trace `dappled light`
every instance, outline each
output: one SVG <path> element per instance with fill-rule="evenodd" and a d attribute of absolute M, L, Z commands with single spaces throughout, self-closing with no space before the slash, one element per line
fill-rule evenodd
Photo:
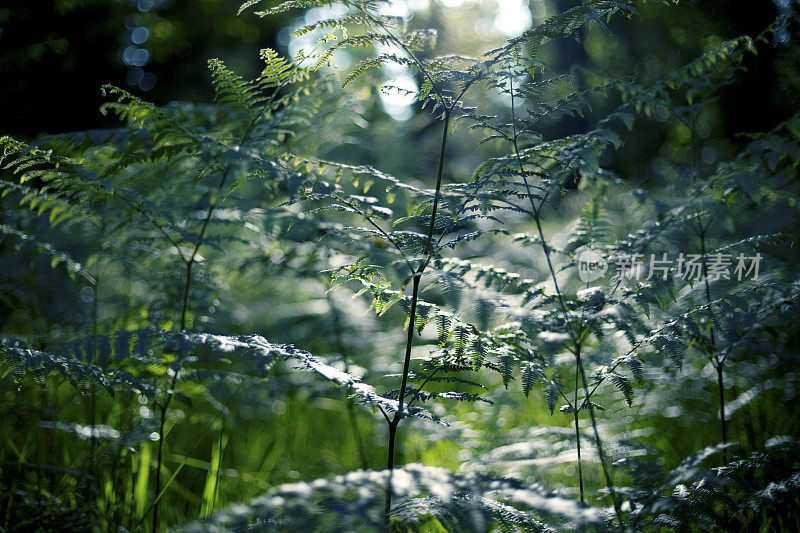
<path fill-rule="evenodd" d="M 271 0 L 180 2 L 48 2 L 37 17 L 23 4 L 0 9 L 0 67 L 8 71 L 6 112 L 0 130 L 0 531 L 263 531 L 534 532 L 795 531 L 800 523 L 800 445 L 798 385 L 800 146 L 799 3 L 781 0 L 743 7 L 732 3 L 655 0 Z M 76 95 L 95 76 L 107 77 L 90 99 Z"/>

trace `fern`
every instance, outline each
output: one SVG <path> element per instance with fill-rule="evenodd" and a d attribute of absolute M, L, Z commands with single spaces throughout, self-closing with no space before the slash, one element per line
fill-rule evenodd
<path fill-rule="evenodd" d="M 3 256 L 2 311 L 9 310 L 0 347 L 5 446 L 0 452 L 3 528 L 38 514 L 69 528 L 78 514 L 83 528 L 141 530 L 198 517 L 177 530 L 285 529 L 306 530 L 603 531 L 781 529 L 796 521 L 799 485 L 794 418 L 798 284 L 789 243 L 796 240 L 800 119 L 792 113 L 768 131 L 727 136 L 716 99 L 742 76 L 759 47 L 787 40 L 794 13 L 784 5 L 776 22 L 759 35 L 706 39 L 696 57 L 664 57 L 644 38 L 624 53 L 614 37 L 643 11 L 646 22 L 679 13 L 671 2 L 585 0 L 472 58 L 473 50 L 447 50 L 453 35 L 423 27 L 426 14 L 388 15 L 389 2 L 373 0 L 291 0 L 268 4 L 255 0 L 240 6 L 263 16 L 308 12 L 293 24 L 293 36 L 315 44 L 288 57 L 263 48 L 259 74 L 248 80 L 218 58 L 208 61 L 214 103 L 155 105 L 124 89 L 106 85 L 103 111 L 121 119 L 121 128 L 44 137 L 29 143 L 0 136 Z M 624 269 L 622 259 L 665 257 L 672 253 L 694 257 L 695 276 Z M 380 123 L 370 100 L 379 91 L 413 98 L 413 121 Z M 737 279 L 719 263 L 738 254 L 764 259 L 759 279 Z M 583 66 L 560 68 L 561 46 L 574 39 L 592 59 Z M 586 253 L 610 269 L 588 282 L 579 274 Z M 389 79 L 398 71 L 415 79 L 417 91 Z M 646 57 L 643 68 L 631 74 L 622 59 Z M 419 460 L 452 466 L 450 470 L 403 462 Z M 600 69 L 606 52 L 621 64 Z M 428 131 L 442 135 L 431 148 Z"/>
<path fill-rule="evenodd" d="M 136 392 L 151 397 L 155 395 L 156 390 L 152 383 L 138 378 L 124 371 L 114 370 L 106 370 L 98 366 L 78 360 L 72 357 L 53 354 L 30 348 L 16 339 L 2 338 L 2 351 L 3 377 L 10 375 L 15 381 L 20 382 L 26 377 L 30 377 L 40 385 L 45 386 L 47 377 L 56 373 L 65 379 L 77 390 L 82 393 L 88 393 L 98 386 L 113 394 L 115 391 Z"/>
<path fill-rule="evenodd" d="M 450 527 L 487 527 L 491 524 L 536 531 L 566 530 L 602 524 L 602 516 L 590 509 L 583 509 L 570 500 L 536 487 L 525 487 L 516 480 L 484 478 L 476 475 L 455 475 L 443 469 L 414 464 L 409 464 L 392 472 L 359 471 L 331 478 L 279 486 L 272 491 L 247 503 L 232 507 L 212 516 L 208 523 L 193 523 L 185 525 L 181 530 L 192 531 L 255 527 L 268 528 L 280 525 L 293 528 L 320 527 L 324 520 L 326 509 L 337 507 L 342 510 L 333 521 L 321 527 L 337 530 L 353 528 L 366 531 L 381 530 L 385 527 L 381 495 L 387 482 L 391 483 L 400 502 L 393 511 L 392 519 L 402 523 L 426 522 L 426 516 Z M 538 513 L 561 523 L 559 529 L 551 529 L 535 518 Z M 522 511 L 507 503 L 499 502 L 499 498 L 522 507 Z"/>

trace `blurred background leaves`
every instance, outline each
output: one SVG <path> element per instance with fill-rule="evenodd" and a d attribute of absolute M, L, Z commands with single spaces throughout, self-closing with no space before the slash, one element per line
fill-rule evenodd
<path fill-rule="evenodd" d="M 624 147 L 603 152 L 599 164 L 621 176 L 616 185 L 572 182 L 545 224 L 557 243 L 570 240 L 573 218 L 593 194 L 613 192 L 605 205 L 619 238 L 666 213 L 658 195 L 682 198 L 695 178 L 740 155 L 761 166 L 761 149 L 770 156 L 795 195 L 760 188 L 754 202 L 740 200 L 720 223 L 719 242 L 742 231 L 788 231 L 783 241 L 764 245 L 786 265 L 797 265 L 796 169 L 772 151 L 769 137 L 755 143 L 742 132 L 770 131 L 800 109 L 800 59 L 795 12 L 787 0 L 752 2 L 715 0 L 680 2 L 677 7 L 648 3 L 632 21 L 612 19 L 608 33 L 597 27 L 580 30 L 582 39 L 547 42 L 539 55 L 556 73 L 572 76 L 575 90 L 589 87 L 605 76 L 634 77 L 643 88 L 667 81 L 670 72 L 742 33 L 757 35 L 779 17 L 773 36 L 742 56 L 742 68 L 722 69 L 714 80 L 697 75 L 693 83 L 652 100 L 636 118 L 635 130 L 617 127 Z M 46 134 L 121 127 L 117 118 L 100 114 L 102 84 L 113 83 L 160 106 L 178 101 L 189 122 L 213 134 L 226 116 L 210 105 L 215 97 L 206 62 L 216 56 L 247 79 L 261 72 L 257 49 L 271 47 L 291 55 L 290 32 L 325 15 L 324 11 L 293 12 L 263 19 L 237 12 L 240 1 L 76 0 L 29 2 L 9 0 L 0 9 L 0 133 L 47 144 Z M 220 380 L 207 388 L 185 383 L 166 424 L 171 438 L 165 464 L 170 474 L 178 471 L 162 508 L 164 522 L 174 524 L 265 492 L 277 484 L 384 465 L 384 429 L 368 414 L 352 410 L 344 392 L 277 364 L 266 382 Z M 198 278 L 192 329 L 236 334 L 257 332 L 276 342 L 291 342 L 369 379 L 396 365 L 404 313 L 395 308 L 380 320 L 367 313 L 365 303 L 340 288 L 328 293 L 330 258 L 324 238 L 329 228 L 298 212 L 293 223 L 262 210 L 289 193 L 246 182 L 230 199 L 243 212 L 225 211 L 224 236 L 243 240 L 222 250 L 210 250 Z M 104 258 L 115 257 L 104 269 L 103 305 L 94 321 L 100 332 L 175 325 L 170 312 L 178 295 L 175 257 L 140 228 L 113 250 L 92 224 L 51 227 L 46 216 L 16 212 L 7 196 L 1 223 L 59 245 L 55 250 L 4 231 L 0 259 L 0 330 L 6 336 L 27 335 L 44 343 L 89 335 L 93 325 L 94 286 L 57 256 L 63 252 L 94 275 Z M 520 474 L 575 496 L 575 466 L 567 429 L 569 417 L 551 412 L 539 397 L 526 399 L 516 384 L 506 391 L 497 376 L 485 379 L 496 405 L 449 405 L 453 428 L 415 426 L 403 440 L 403 460 Z M 58 381 L 42 392 L 31 380 L 18 387 L 4 378 L 2 474 L 6 497 L 0 503 L 0 523 L 36 519 L 35 494 L 72 494 L 50 508 L 47 525 L 79 528 L 83 519 L 72 510 L 89 506 L 75 479 L 91 475 L 92 444 L 73 440 L 91 408 Z M 314 124 L 280 141 L 282 147 L 348 163 L 368 164 L 426 188 L 433 184 L 440 124 L 411 99 L 393 98 L 378 88 L 387 81 L 422 85 L 413 73 L 385 68 L 345 93 L 316 95 Z M 631 411 L 620 394 L 606 391 L 606 437 L 612 454 L 626 455 L 633 466 L 621 481 L 648 487 L 691 454 L 717 442 L 712 371 L 703 357 L 694 357 L 686 366 L 648 375 Z M 796 435 L 796 310 L 789 308 L 770 342 L 743 350 L 728 382 L 731 430 L 750 452 L 764 448 L 775 434 Z M 579 3 L 566 0 L 408 0 L 392 7 L 416 25 L 436 27 L 440 51 L 477 55 L 504 39 Z M 140 438 L 120 447 L 128 477 L 117 471 L 96 487 L 103 502 L 115 504 L 114 483 L 135 500 L 122 503 L 143 515 L 155 495 L 146 492 L 157 406 L 143 394 L 126 405 L 98 395 L 96 411 L 109 414 L 103 423 Z M 192 188 L 197 168 L 166 163 L 138 183 L 140 192 L 154 196 L 172 183 L 169 206 L 177 219 L 194 219 L 211 195 L 207 187 Z M 478 164 L 506 149 L 491 142 L 476 148 L 482 134 L 459 126 L 449 142 L 446 179 L 467 182 Z M 546 267 L 539 254 L 508 242 L 468 246 L 471 256 L 491 256 L 497 265 L 541 279 Z M 543 137 L 555 139 L 584 130 L 588 124 L 612 111 L 620 101 L 597 97 L 585 116 L 554 114 L 541 120 Z M 501 96 L 475 90 L 472 102 L 488 113 L 507 114 L 510 102 Z M 600 468 L 589 455 L 585 481 L 592 491 L 603 485 Z M 119 154 L 110 150 L 82 156 L 110 166 Z M 693 236 L 676 231 L 671 246 L 694 246 Z M 768 215 L 759 211 L 758 201 L 779 196 Z M 168 364 L 145 369 L 162 380 L 168 375 Z M 459 305 L 456 296 L 433 291 L 430 297 Z M 78 471 L 71 482 L 46 466 Z M 647 363 L 657 368 L 667 357 L 649 354 Z M 325 432 L 325 428 L 349 426 L 356 432 Z M 339 57 L 341 69 L 361 57 Z M 374 256 L 380 258 L 382 242 L 374 240 Z M 18 464 L 43 466 L 18 473 Z M 115 223 L 123 210 L 105 213 Z M 74 422 L 65 429 L 53 420 Z M 463 308 L 474 306 L 467 294 Z M 491 309 L 480 320 L 490 323 Z"/>

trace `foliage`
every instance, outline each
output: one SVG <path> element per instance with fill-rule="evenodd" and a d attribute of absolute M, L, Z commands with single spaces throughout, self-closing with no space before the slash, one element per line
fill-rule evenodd
<path fill-rule="evenodd" d="M 208 61 L 216 102 L 157 106 L 117 87 L 106 86 L 104 112 L 117 116 L 125 127 L 42 138 L 33 144 L 0 137 L 3 202 L 11 205 L 0 228 L 22 269 L 3 280 L 5 305 L 15 309 L 0 343 L 4 412 L 3 527 L 62 524 L 84 523 L 95 529 L 159 530 L 167 524 L 186 531 L 247 529 L 452 531 L 789 530 L 798 519 L 796 392 L 797 256 L 781 244 L 797 239 L 797 169 L 800 162 L 800 115 L 786 116 L 768 131 L 728 135 L 712 127 L 719 93 L 745 75 L 753 54 L 779 46 L 797 48 L 785 35 L 792 19 L 784 12 L 758 35 L 709 39 L 702 52 L 652 78 L 644 65 L 624 74 L 581 64 L 562 72 L 551 58 L 566 41 L 608 39 L 655 12 L 681 9 L 668 2 L 586 1 L 551 16 L 475 58 L 438 47 L 436 31 L 390 12 L 385 1 L 290 0 L 269 6 L 250 0 L 239 10 L 265 16 L 310 9 L 293 34 L 314 44 L 290 58 L 262 49 L 263 72 L 248 81 L 219 60 Z M 414 180 L 380 168 L 379 150 L 360 162 L 338 150 L 353 121 L 373 136 L 385 122 L 366 119 L 360 89 L 379 79 L 381 91 L 412 95 L 417 116 L 442 135 L 434 145 L 419 137 L 412 155 L 431 164 Z M 652 179 L 625 172 L 624 147 L 651 129 L 654 116 L 670 141 L 647 161 Z M 465 137 L 479 162 L 467 172 L 455 172 Z M 43 429 L 69 443 L 64 460 L 49 454 Z M 414 91 L 380 76 L 408 72 L 418 81 Z M 553 122 L 577 120 L 575 131 L 553 133 Z M 79 313 L 50 304 L 58 299 L 78 302 Z M 299 456 L 305 480 L 287 464 Z M 325 446 L 351 452 L 349 463 Z M 415 462 L 414 442 L 426 443 Z M 351 67 L 336 70 L 344 53 Z"/>

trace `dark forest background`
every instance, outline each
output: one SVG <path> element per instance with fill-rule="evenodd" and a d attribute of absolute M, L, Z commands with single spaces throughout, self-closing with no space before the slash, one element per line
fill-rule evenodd
<path fill-rule="evenodd" d="M 283 28 L 296 14 L 261 19 L 250 16 L 236 16 L 239 0 L 75 0 L 39 1 L 9 0 L 0 7 L 0 72 L 4 81 L 0 86 L 0 130 L 7 134 L 32 138 L 44 132 L 55 133 L 116 126 L 115 118 L 101 116 L 98 110 L 103 100 L 99 89 L 105 82 L 124 87 L 160 105 L 175 101 L 210 101 L 213 93 L 206 66 L 207 59 L 218 56 L 244 77 L 253 75 L 260 66 L 255 49 L 269 47 L 284 51 L 288 35 Z M 627 26 L 628 32 L 616 33 L 623 56 L 614 58 L 622 65 L 638 62 L 637 50 L 658 46 L 676 56 L 690 57 L 698 51 L 698 43 L 691 36 L 712 31 L 724 40 L 744 34 L 756 35 L 779 14 L 775 3 L 768 1 L 719 0 L 707 1 L 685 1 L 679 10 L 663 10 L 670 24 L 662 24 L 657 15 L 646 25 Z M 788 59 L 773 49 L 747 59 L 747 74 L 719 100 L 725 131 L 762 131 L 774 125 L 787 109 L 797 107 L 796 79 L 786 76 Z M 559 62 L 564 66 L 590 61 L 581 43 L 560 46 Z M 552 2 L 552 9 L 562 11 L 577 4 L 566 0 Z M 126 59 L 125 50 L 146 50 L 144 58 L 132 52 Z"/>

